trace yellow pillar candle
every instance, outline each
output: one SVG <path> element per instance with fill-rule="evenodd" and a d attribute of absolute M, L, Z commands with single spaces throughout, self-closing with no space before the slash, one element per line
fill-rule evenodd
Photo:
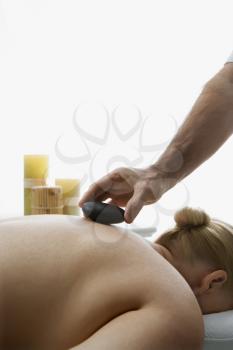
<path fill-rule="evenodd" d="M 48 172 L 49 160 L 47 155 L 25 155 L 24 158 L 24 215 L 31 215 L 31 188 L 34 186 L 41 186 L 46 185 L 46 181 L 48 174 Z"/>
<path fill-rule="evenodd" d="M 68 215 L 79 215 L 79 210 L 78 203 L 80 192 L 80 181 L 77 179 L 56 179 L 55 182 L 56 186 L 61 186 L 63 190 L 63 203 L 64 205 L 63 210 L 63 214 Z"/>

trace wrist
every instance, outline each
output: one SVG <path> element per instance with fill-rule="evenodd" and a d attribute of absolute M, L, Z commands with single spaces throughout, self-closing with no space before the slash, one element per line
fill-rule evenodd
<path fill-rule="evenodd" d="M 148 181 L 158 182 L 159 183 L 161 188 L 162 188 L 162 193 L 166 192 L 177 184 L 180 180 L 177 174 L 175 173 L 165 171 L 163 167 L 160 162 L 156 162 L 156 163 L 149 166 L 144 170 L 146 170 L 145 177 Z"/>
<path fill-rule="evenodd" d="M 165 178 L 170 178 L 173 182 L 177 183 L 178 182 L 183 178 L 184 172 L 184 159 L 183 152 L 184 144 L 184 140 L 178 144 L 178 141 L 173 140 L 171 143 L 157 161 L 152 165 L 149 168 L 150 171 L 155 172 L 159 176 Z"/>

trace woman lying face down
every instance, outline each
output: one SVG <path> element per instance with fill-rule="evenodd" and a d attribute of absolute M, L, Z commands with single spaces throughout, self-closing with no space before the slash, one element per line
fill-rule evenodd
<path fill-rule="evenodd" d="M 163 233 L 152 245 L 162 255 L 177 269 L 186 280 L 192 289 L 204 314 L 219 312 L 233 309 L 233 227 L 219 220 L 212 219 L 203 211 L 186 207 L 176 213 L 175 216 L 176 227 Z"/>
<path fill-rule="evenodd" d="M 101 225 L 87 219 L 62 215 L 33 215 L 25 217 L 13 218 L 0 221 L 0 322 L 1 326 L 0 339 L 0 349 L 9 350 L 66 350 L 70 349 L 81 350 L 152 350 L 178 350 L 182 349 L 201 350 L 204 336 L 203 318 L 200 307 L 192 290 L 184 277 L 145 240 L 132 232 L 125 231 L 115 226 Z M 166 251 L 162 245 L 156 244 L 161 250 Z"/>
<path fill-rule="evenodd" d="M 133 233 L 111 226 L 98 224 L 86 219 L 61 215 L 37 215 L 0 221 L 0 322 L 2 326 L 0 334 L 0 349 L 51 350 L 67 350 L 75 346 L 75 350 L 152 350 L 178 350 L 182 349 L 202 350 L 204 331 L 202 314 L 232 309 L 232 256 L 233 252 L 232 227 L 216 220 L 211 220 L 203 211 L 185 208 L 175 214 L 176 227 L 166 232 L 154 243 L 150 243 Z"/>

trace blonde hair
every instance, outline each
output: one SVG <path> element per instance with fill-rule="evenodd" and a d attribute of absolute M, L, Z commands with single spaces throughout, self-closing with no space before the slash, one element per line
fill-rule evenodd
<path fill-rule="evenodd" d="M 228 276 L 227 282 L 224 284 L 228 288 L 233 286 L 233 226 L 230 225 L 217 219 L 211 218 L 201 209 L 197 209 L 186 207 L 175 213 L 174 219 L 177 225 L 174 228 L 167 231 L 158 238 L 157 243 L 161 244 L 170 249 L 174 242 L 179 242 L 179 247 L 181 247 L 183 258 L 194 265 L 197 259 L 209 264 L 212 269 L 222 269 L 226 271 Z"/>

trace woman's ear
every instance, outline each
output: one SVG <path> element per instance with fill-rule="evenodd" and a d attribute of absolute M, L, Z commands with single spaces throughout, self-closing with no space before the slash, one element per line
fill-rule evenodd
<path fill-rule="evenodd" d="M 224 270 L 216 270 L 204 276 L 199 286 L 195 288 L 195 294 L 197 295 L 201 295 L 205 293 L 211 293 L 222 287 L 227 280 L 227 272 Z"/>

